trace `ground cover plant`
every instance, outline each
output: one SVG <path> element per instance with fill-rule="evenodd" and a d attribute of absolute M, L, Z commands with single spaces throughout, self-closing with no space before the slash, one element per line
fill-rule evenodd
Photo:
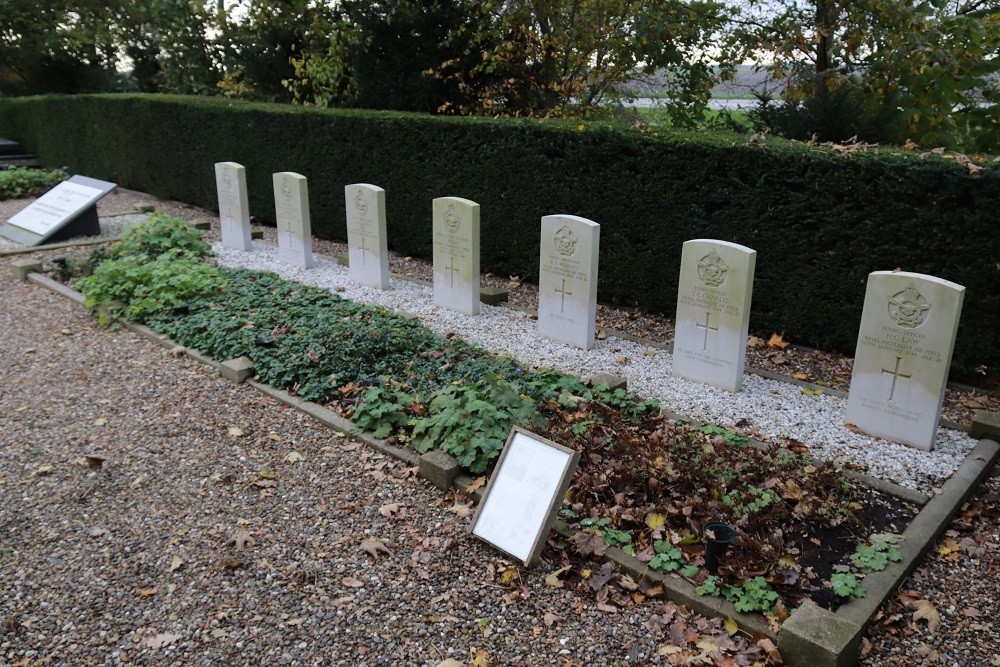
<path fill-rule="evenodd" d="M 863 596 L 863 574 L 885 567 L 896 555 L 889 539 L 874 540 L 874 535 L 901 531 L 913 511 L 848 481 L 832 464 L 812 461 L 799 443 L 759 447 L 719 426 L 696 426 L 664 417 L 658 403 L 606 385 L 586 386 L 579 378 L 547 368 L 526 368 L 517 361 L 433 332 L 415 319 L 344 299 L 327 290 L 298 284 L 269 273 L 217 268 L 206 260 L 209 251 L 196 230 L 175 219 L 160 216 L 126 236 L 122 242 L 78 265 L 95 267 L 91 275 L 76 281 L 91 306 L 121 301 L 126 316 L 218 360 L 249 356 L 260 379 L 306 400 L 322 403 L 352 419 L 359 429 L 419 451 L 442 448 L 473 473 L 488 473 L 513 425 L 521 425 L 581 452 L 581 460 L 561 515 L 578 532 L 572 541 L 552 540 L 558 558 L 595 591 L 585 560 L 615 546 L 644 562 L 651 572 L 688 577 L 702 594 L 723 596 L 741 611 L 781 614 L 807 597 L 833 609 L 840 599 Z M 703 525 L 718 519 L 735 525 L 739 538 L 713 576 L 704 567 Z"/>
<path fill-rule="evenodd" d="M 67 174 L 62 170 L 58 169 L 52 170 L 22 167 L 17 167 L 0 171 L 0 200 L 4 200 L 42 195 L 47 190 L 68 178 Z"/>

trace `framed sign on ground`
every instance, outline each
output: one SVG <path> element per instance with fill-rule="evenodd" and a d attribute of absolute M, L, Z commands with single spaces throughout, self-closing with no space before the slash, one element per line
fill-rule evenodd
<path fill-rule="evenodd" d="M 511 431 L 472 523 L 471 533 L 529 566 L 537 559 L 577 466 L 580 453 L 515 426 Z"/>
<path fill-rule="evenodd" d="M 82 176 L 75 176 L 58 184 L 38 199 L 16 214 L 0 227 L 0 235 L 19 243 L 30 246 L 36 246 L 46 242 L 53 242 L 81 236 L 95 236 L 101 234 L 95 203 L 116 188 L 116 184 Z"/>

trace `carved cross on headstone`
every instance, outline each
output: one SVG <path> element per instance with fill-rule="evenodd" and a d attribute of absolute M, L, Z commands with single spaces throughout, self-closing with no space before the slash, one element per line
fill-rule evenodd
<path fill-rule="evenodd" d="M 891 371 L 884 368 L 882 370 L 882 374 L 888 374 L 892 376 L 892 381 L 889 398 L 888 400 L 894 402 L 894 394 L 898 379 L 900 378 L 909 381 L 912 375 L 905 375 L 899 372 L 899 369 L 902 358 L 897 356 L 896 358 L 895 368 Z"/>
<path fill-rule="evenodd" d="M 713 332 L 718 332 L 718 326 L 714 327 L 710 326 L 710 312 L 706 312 L 706 320 L 704 325 L 700 323 L 696 323 L 696 327 L 704 329 L 703 342 L 703 346 L 702 350 L 705 351 L 707 348 L 707 337 L 710 331 Z"/>
<path fill-rule="evenodd" d="M 449 264 L 444 268 L 449 271 L 450 281 L 450 287 L 454 287 L 454 281 L 455 273 L 459 272 L 460 268 L 454 266 L 454 256 L 450 255 L 449 258 Z"/>
<path fill-rule="evenodd" d="M 361 255 L 362 265 L 366 265 L 366 254 L 372 250 L 366 247 L 366 237 L 361 235 L 361 242 L 355 247 L 361 251 Z"/>
<path fill-rule="evenodd" d="M 561 300 L 560 312 L 562 315 L 565 311 L 565 298 L 567 295 L 571 296 L 573 292 L 566 291 L 565 286 L 566 279 L 563 277 L 561 288 L 556 288 L 555 291 L 556 293 L 560 294 Z"/>

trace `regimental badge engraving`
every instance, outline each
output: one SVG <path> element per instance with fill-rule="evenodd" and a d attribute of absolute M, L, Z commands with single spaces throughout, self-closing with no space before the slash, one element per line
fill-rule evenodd
<path fill-rule="evenodd" d="M 287 178 L 285 178 L 282 183 L 281 192 L 286 200 L 290 200 L 292 192 L 289 182 Z"/>
<path fill-rule="evenodd" d="M 231 169 L 225 168 L 223 171 L 223 183 L 226 189 L 231 189 L 233 182 L 232 174 Z"/>
<path fill-rule="evenodd" d="M 726 275 L 728 271 L 728 266 L 717 253 L 713 250 L 699 261 L 697 269 L 700 280 L 707 286 L 712 287 L 718 287 L 722 285 L 726 279 Z"/>
<path fill-rule="evenodd" d="M 916 328 L 922 325 L 926 319 L 927 313 L 932 307 L 917 290 L 915 285 L 911 284 L 904 290 L 890 297 L 888 301 L 888 313 L 893 322 L 902 328 Z"/>
<path fill-rule="evenodd" d="M 454 204 L 450 204 L 445 214 L 444 218 L 448 231 L 453 234 L 458 231 L 461 221 L 457 214 Z"/>
<path fill-rule="evenodd" d="M 576 236 L 568 225 L 564 225 L 556 232 L 553 238 L 554 246 L 559 253 L 564 256 L 571 256 L 575 251 L 578 240 Z"/>
<path fill-rule="evenodd" d="M 363 191 L 359 188 L 356 195 L 354 201 L 356 209 L 359 213 L 362 216 L 366 215 L 368 208 L 368 203 L 365 198 Z"/>

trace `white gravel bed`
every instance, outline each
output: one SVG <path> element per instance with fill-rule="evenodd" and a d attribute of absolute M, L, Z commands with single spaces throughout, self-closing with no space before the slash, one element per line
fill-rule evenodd
<path fill-rule="evenodd" d="M 237 251 L 215 244 L 220 265 L 275 272 L 285 278 L 333 290 L 342 297 L 416 315 L 430 328 L 440 333 L 454 332 L 470 343 L 511 356 L 530 366 L 547 366 L 583 376 L 603 371 L 627 378 L 629 388 L 644 397 L 656 397 L 669 410 L 708 422 L 724 425 L 749 424 L 757 437 L 778 441 L 787 437 L 804 443 L 818 457 L 864 468 L 870 474 L 929 494 L 952 474 L 977 441 L 962 432 L 940 428 L 934 452 L 927 452 L 856 433 L 844 428 L 846 400 L 829 395 L 806 395 L 799 386 L 747 374 L 742 391 L 736 394 L 671 376 L 671 355 L 664 351 L 614 337 L 599 341 L 593 350 L 584 351 L 537 336 L 536 321 L 524 313 L 507 308 L 483 305 L 480 316 L 467 316 L 434 305 L 432 289 L 414 282 L 392 279 L 391 290 L 383 291 L 362 286 L 349 277 L 347 268 L 329 260 L 317 257 L 315 269 L 303 270 L 280 261 L 276 247 L 256 242 L 251 252 Z"/>

